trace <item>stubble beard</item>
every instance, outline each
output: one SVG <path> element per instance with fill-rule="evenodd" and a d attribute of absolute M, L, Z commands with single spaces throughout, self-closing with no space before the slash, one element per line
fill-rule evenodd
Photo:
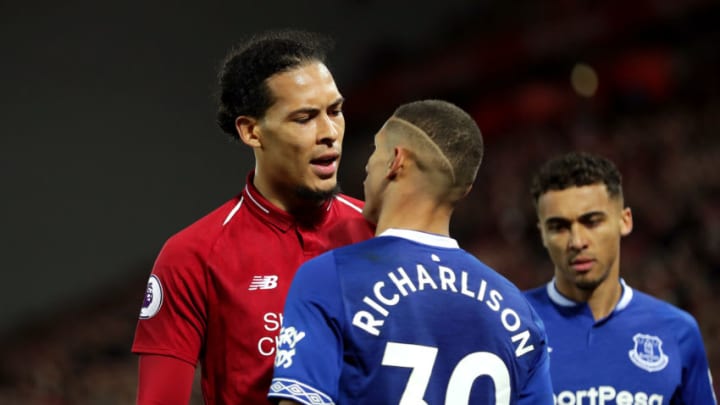
<path fill-rule="evenodd" d="M 296 187 L 296 196 L 300 199 L 307 202 L 315 204 L 319 204 L 332 198 L 341 192 L 340 184 L 336 182 L 335 186 L 328 190 L 314 190 L 307 187 L 301 186 Z"/>
<path fill-rule="evenodd" d="M 599 277 L 591 279 L 585 278 L 580 278 L 575 281 L 575 286 L 579 289 L 585 291 L 593 291 L 603 283 L 608 277 L 610 272 L 606 271 L 607 272 L 602 273 Z"/>

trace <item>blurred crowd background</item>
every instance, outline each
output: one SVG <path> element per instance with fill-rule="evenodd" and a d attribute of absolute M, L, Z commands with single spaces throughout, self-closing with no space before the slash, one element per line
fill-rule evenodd
<path fill-rule="evenodd" d="M 486 140 L 486 155 L 472 194 L 458 209 L 450 232 L 468 249 L 525 290 L 550 280 L 553 268 L 540 243 L 528 188 L 532 172 L 547 158 L 575 149 L 602 154 L 614 160 L 623 174 L 626 202 L 633 210 L 635 229 L 622 243 L 621 274 L 629 284 L 693 313 L 700 326 L 718 393 L 720 374 L 720 131 L 720 4 L 710 0 L 560 1 L 449 2 L 442 13 L 428 6 L 428 18 L 412 23 L 412 1 L 393 9 L 372 1 L 341 2 L 334 12 L 367 10 L 349 29 L 366 25 L 370 39 L 351 49 L 340 20 L 325 29 L 322 21 L 304 24 L 291 18 L 270 20 L 256 29 L 290 26 L 334 33 L 339 51 L 332 55 L 338 83 L 347 99 L 345 110 L 347 125 L 340 181 L 345 192 L 362 198 L 363 169 L 374 133 L 398 103 L 420 98 L 445 98 L 467 109 L 477 120 Z M 133 404 L 138 362 L 130 350 L 137 315 L 152 261 L 166 238 L 239 191 L 252 155 L 224 139 L 213 126 L 213 72 L 232 38 L 224 36 L 201 59 L 198 44 L 172 45 L 175 58 L 161 68 L 146 67 L 129 58 L 115 61 L 136 74 L 156 72 L 149 80 L 157 86 L 118 95 L 96 90 L 112 112 L 95 123 L 85 139 L 68 149 L 100 148 L 106 152 L 77 171 L 100 170 L 104 183 L 88 178 L 73 187 L 74 172 L 62 172 L 62 165 L 73 166 L 73 153 L 64 153 L 52 138 L 73 139 L 62 126 L 49 122 L 52 132 L 33 133 L 28 119 L 3 135 L 3 176 L 23 176 L 24 190 L 14 190 L 22 180 L 4 177 L 3 256 L 11 259 L 3 270 L 0 399 L 1 404 Z M 162 98 L 169 77 L 197 89 L 197 109 Z M 28 175 L 18 162 L 30 159 L 56 163 L 41 170 L 48 176 L 60 169 L 62 178 L 27 186 Z M 33 106 L 33 121 L 53 118 L 43 113 L 45 98 L 28 96 L 15 85 L 10 111 L 17 118 L 22 102 Z M 87 200 L 84 190 L 93 196 L 88 220 L 106 225 L 89 229 L 73 216 L 72 205 Z M 115 136 L 103 140 L 114 127 L 138 120 L 127 128 L 133 144 L 124 149 Z M 32 267 L 49 266 L 58 279 L 71 279 L 71 290 Z M 63 52 L 33 59 L 48 66 L 62 62 Z M 174 27 L 193 39 L 192 18 Z M 63 263 L 63 255 L 90 257 L 87 262 Z M 27 147 L 32 157 L 6 153 L 19 145 Z M 103 172 L 102 159 L 110 159 L 118 171 Z M 93 110 L 86 105 L 77 117 L 92 120 Z M 191 74 L 182 69 L 185 63 L 204 67 Z M 113 227 L 110 217 L 118 217 L 129 228 Z M 126 114 L 140 103 L 145 115 Z M 18 7 L 10 17 L 29 18 Z M 121 267 L 105 278 L 103 267 Z M 39 77 L 29 74 L 21 77 L 37 84 Z M 152 119 L 160 109 L 165 114 L 159 123 Z M 84 84 L 80 81 L 63 88 L 66 92 Z M 193 403 L 202 403 L 196 386 Z M 57 41 L 48 30 L 44 41 Z M 2 45 L 19 40 L 4 36 Z M 154 151 L 135 155 L 135 148 Z M 21 50 L 6 56 L 28 56 Z M 55 286 L 68 293 L 53 295 Z M 174 138 L 184 128 L 191 134 Z M 199 84 L 186 81 L 203 75 Z M 17 303 L 34 302 L 24 310 Z M 109 56 L 111 43 L 101 46 Z M 129 254 L 132 243 L 143 244 Z M 74 274 L 73 267 L 90 267 Z M 157 39 L 153 46 L 169 47 Z M 23 212 L 28 203 L 37 210 Z"/>

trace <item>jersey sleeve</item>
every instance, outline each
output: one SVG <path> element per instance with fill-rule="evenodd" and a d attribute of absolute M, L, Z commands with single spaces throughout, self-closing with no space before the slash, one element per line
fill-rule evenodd
<path fill-rule="evenodd" d="M 167 355 L 183 360 L 193 365 L 197 363 L 206 328 L 206 290 L 204 280 L 204 263 L 203 256 L 192 244 L 176 235 L 165 244 L 154 264 L 146 290 L 135 335 L 132 351 L 139 354 Z"/>
<path fill-rule="evenodd" d="M 553 390 L 550 369 L 550 361 L 549 357 L 547 336 L 544 324 L 539 316 L 528 302 L 528 307 L 532 317 L 534 328 L 538 336 L 537 341 L 540 347 L 534 365 L 529 371 L 526 383 L 518 395 L 518 405 L 554 405 Z"/>
<path fill-rule="evenodd" d="M 701 334 L 696 321 L 689 314 L 685 314 L 687 318 L 688 325 L 681 329 L 685 332 L 678 338 L 683 360 L 681 394 L 681 403 L 688 404 L 717 404 L 717 400 L 715 396 L 712 384 L 712 380 Z"/>
<path fill-rule="evenodd" d="M 268 396 L 272 400 L 290 399 L 303 404 L 331 404 L 337 402 L 339 380 L 342 367 L 342 301 L 332 253 L 327 253 L 307 262 L 299 268 L 293 280 L 285 303 L 283 325 L 278 340 L 273 379 Z"/>
<path fill-rule="evenodd" d="M 189 404 L 195 370 L 194 366 L 176 358 L 168 356 L 148 355 L 139 355 L 138 382 L 136 405 L 178 405 Z"/>

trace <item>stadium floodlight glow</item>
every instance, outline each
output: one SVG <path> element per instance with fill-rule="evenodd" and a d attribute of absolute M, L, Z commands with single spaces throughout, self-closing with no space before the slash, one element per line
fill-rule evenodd
<path fill-rule="evenodd" d="M 597 90 L 599 81 L 596 71 L 589 65 L 582 63 L 577 63 L 572 70 L 570 79 L 574 91 L 581 96 L 586 97 L 593 97 Z"/>

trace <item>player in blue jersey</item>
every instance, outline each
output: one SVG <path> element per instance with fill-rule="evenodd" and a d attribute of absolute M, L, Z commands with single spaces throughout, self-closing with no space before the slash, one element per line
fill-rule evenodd
<path fill-rule="evenodd" d="M 554 394 L 558 405 L 642 404 L 647 405 L 672 404 L 716 404 L 707 359 L 698 325 L 690 314 L 662 301 L 633 289 L 620 278 L 620 239 L 631 232 L 633 224 L 631 210 L 624 205 L 620 173 L 612 162 L 602 157 L 583 153 L 571 153 L 546 162 L 534 177 L 531 189 L 538 217 L 538 225 L 544 245 L 554 265 L 554 278 L 546 285 L 527 292 L 527 296 L 544 321 L 548 333 Z"/>
<path fill-rule="evenodd" d="M 476 123 L 467 113 L 452 104 L 435 99 L 409 103 L 398 108 L 375 136 L 375 148 L 366 166 L 364 216 L 377 225 L 377 238 L 324 254 L 299 268 L 287 298 L 269 398 L 284 404 L 553 404 L 544 326 L 520 291 L 509 281 L 465 251 L 449 235 L 449 223 L 455 204 L 470 191 L 483 155 L 483 141 Z"/>

